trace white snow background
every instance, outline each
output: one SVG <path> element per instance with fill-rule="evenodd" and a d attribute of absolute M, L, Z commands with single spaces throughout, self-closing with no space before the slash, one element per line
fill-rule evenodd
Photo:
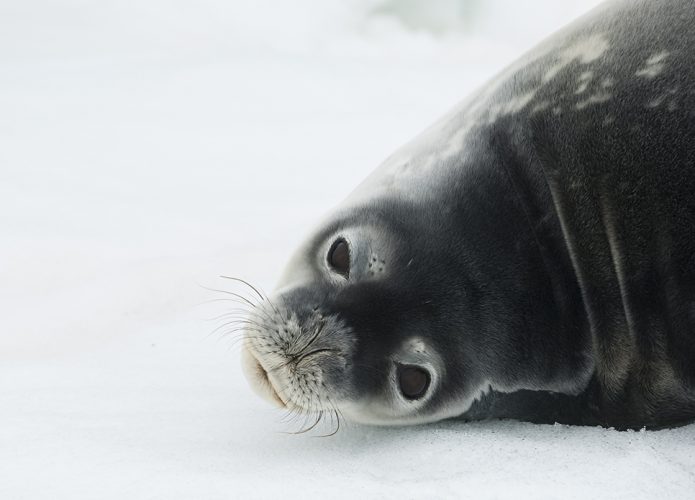
<path fill-rule="evenodd" d="M 217 275 L 242 276 L 270 291 L 289 255 L 314 224 L 389 154 L 533 44 L 592 5 L 596 0 L 538 1 L 230 0 L 1 0 L 0 5 L 0 499 L 197 498 L 695 498 L 695 426 L 655 432 L 618 432 L 607 429 L 533 425 L 515 422 L 456 423 L 389 429 L 347 425 L 332 437 L 319 438 L 330 426 L 302 435 L 286 434 L 300 427 L 251 393 L 242 375 L 234 337 L 211 333 L 219 322 L 205 320 L 230 307 L 200 285 L 241 291 Z"/>

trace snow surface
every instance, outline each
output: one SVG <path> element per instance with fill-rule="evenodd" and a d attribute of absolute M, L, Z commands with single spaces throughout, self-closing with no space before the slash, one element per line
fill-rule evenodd
<path fill-rule="evenodd" d="M 290 252 L 323 213 L 339 201 L 384 158 L 524 50 L 596 1 L 470 2 L 470 17 L 455 17 L 457 0 L 433 0 L 428 3 L 367 0 L 150 1 L 10 0 L 0 3 L 0 470 L 0 499 L 31 498 L 354 498 L 695 498 L 695 426 L 656 432 L 618 432 L 606 429 L 539 426 L 515 422 L 455 423 L 396 429 L 345 426 L 334 437 L 317 437 L 333 430 L 329 424 L 308 434 L 291 435 L 303 422 L 284 422 L 283 415 L 252 394 L 241 374 L 235 337 L 211 333 L 219 321 L 206 320 L 230 306 L 201 286 L 234 288 L 217 275 L 240 275 L 270 290 Z"/>

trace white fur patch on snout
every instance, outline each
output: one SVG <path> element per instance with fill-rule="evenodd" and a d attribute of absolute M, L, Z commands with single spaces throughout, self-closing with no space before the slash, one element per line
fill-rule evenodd
<path fill-rule="evenodd" d="M 665 68 L 665 61 L 670 53 L 667 51 L 661 51 L 654 54 L 647 59 L 644 66 L 636 71 L 635 75 L 641 77 L 652 79 L 662 73 Z"/>
<path fill-rule="evenodd" d="M 346 360 L 353 348 L 354 340 L 349 328 L 336 316 L 324 316 L 317 308 L 301 316 L 288 308 L 279 306 L 282 300 L 276 299 L 260 306 L 251 316 L 244 346 L 244 362 L 246 375 L 253 388 L 263 397 L 277 404 L 279 399 L 286 408 L 306 412 L 318 412 L 335 409 L 335 394 L 326 386 L 325 370 L 336 371 L 346 370 Z"/>

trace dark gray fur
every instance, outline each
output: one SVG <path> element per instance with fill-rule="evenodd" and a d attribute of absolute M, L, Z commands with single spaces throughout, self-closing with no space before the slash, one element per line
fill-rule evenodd
<path fill-rule="evenodd" d="M 380 394 L 382 365 L 402 338 L 416 334 L 435 345 L 447 369 L 440 386 L 422 414 L 434 413 L 489 382 L 493 389 L 478 399 L 462 418 L 514 418 L 532 421 L 606 425 L 622 428 L 675 425 L 695 418 L 695 3 L 691 0 L 610 2 L 554 36 L 522 64 L 512 68 L 440 123 L 432 141 L 410 152 L 405 161 L 394 157 L 377 180 L 378 191 L 336 214 L 303 249 L 310 267 L 327 239 L 354 225 L 386 226 L 392 247 L 387 279 L 356 278 L 338 286 L 316 269 L 310 280 L 285 289 L 282 300 L 299 315 L 307 303 L 340 317 L 354 334 L 356 348 L 347 363 L 351 373 L 326 374 L 328 384 L 342 385 L 350 398 Z M 608 44 L 606 49 L 573 57 L 572 46 L 595 34 Z M 403 182 L 410 175 L 424 175 L 425 181 Z"/>
<path fill-rule="evenodd" d="M 695 3 L 690 0 L 664 1 L 647 0 L 599 10 L 571 32 L 563 34 L 567 41 L 587 30 L 605 34 L 610 48 L 592 64 L 572 63 L 534 98 L 552 100 L 552 106 L 544 111 L 520 113 L 478 130 L 478 144 L 495 158 L 473 168 L 492 168 L 516 197 L 508 209 L 522 211 L 536 244 L 536 257 L 523 256 L 541 280 L 512 299 L 516 311 L 509 316 L 519 329 L 508 342 L 530 346 L 536 351 L 527 359 L 542 358 L 540 366 L 526 365 L 532 372 L 551 360 L 566 356 L 554 339 L 562 338 L 562 346 L 591 357 L 594 370 L 585 391 L 572 399 L 548 393 L 492 394 L 469 412 L 474 415 L 501 416 L 535 420 L 631 427 L 670 425 L 695 418 Z M 594 72 L 587 93 L 610 77 L 610 99 L 576 111 L 577 78 L 584 70 Z M 543 60 L 510 76 L 507 84 L 492 100 L 502 100 L 505 92 L 518 92 L 535 85 L 550 63 Z M 652 77 L 638 75 L 649 58 L 662 51 L 667 52 L 663 70 Z M 506 222 L 500 229 L 510 236 L 509 246 L 523 241 Z M 497 366 L 496 370 L 516 371 L 516 366 Z M 552 109 L 561 106 L 559 115 Z"/>

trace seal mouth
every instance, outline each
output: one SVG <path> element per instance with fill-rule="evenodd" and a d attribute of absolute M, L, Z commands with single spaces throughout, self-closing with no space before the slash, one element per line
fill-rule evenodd
<path fill-rule="evenodd" d="M 273 404 L 282 408 L 286 408 L 286 403 L 282 400 L 269 377 L 267 372 L 251 349 L 247 346 L 243 351 L 242 358 L 245 374 L 253 390 L 259 395 Z"/>

